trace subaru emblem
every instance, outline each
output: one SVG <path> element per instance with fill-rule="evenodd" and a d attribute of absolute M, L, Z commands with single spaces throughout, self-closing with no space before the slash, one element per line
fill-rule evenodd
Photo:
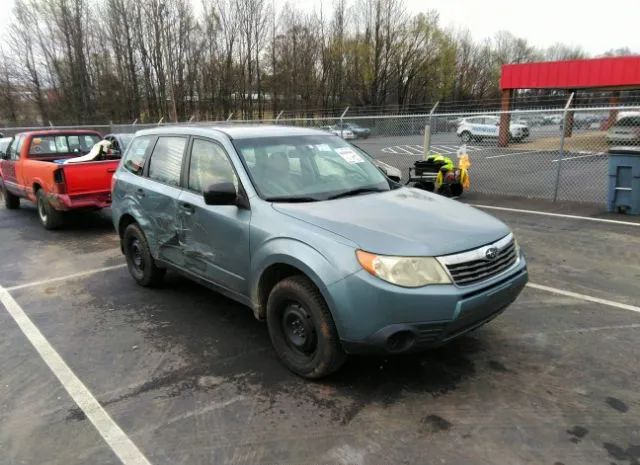
<path fill-rule="evenodd" d="M 486 250 L 485 255 L 488 260 L 494 260 L 497 258 L 498 254 L 498 249 L 495 247 L 490 247 Z"/>

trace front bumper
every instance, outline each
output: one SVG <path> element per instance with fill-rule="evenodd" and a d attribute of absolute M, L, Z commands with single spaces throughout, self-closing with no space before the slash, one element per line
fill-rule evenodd
<path fill-rule="evenodd" d="M 516 266 L 500 275 L 476 285 L 461 287 L 453 285 L 441 285 L 412 289 L 398 287 L 374 277 L 362 270 L 329 287 L 331 305 L 343 346 L 347 353 L 402 353 L 418 351 L 445 343 L 492 320 L 517 298 L 529 279 L 525 261 L 522 257 Z"/>

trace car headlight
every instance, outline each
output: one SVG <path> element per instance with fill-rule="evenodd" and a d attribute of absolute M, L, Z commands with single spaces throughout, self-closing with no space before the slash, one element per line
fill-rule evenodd
<path fill-rule="evenodd" d="M 396 285 L 406 287 L 420 287 L 433 284 L 449 284 L 451 281 L 448 275 L 440 263 L 434 257 L 401 257 L 378 255 L 358 250 L 356 254 L 359 262 L 364 269 L 372 275 Z"/>

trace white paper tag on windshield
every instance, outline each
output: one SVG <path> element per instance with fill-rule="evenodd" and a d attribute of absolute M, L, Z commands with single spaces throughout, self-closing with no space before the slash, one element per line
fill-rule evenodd
<path fill-rule="evenodd" d="M 327 144 L 317 144 L 316 147 L 318 151 L 325 152 L 330 152 L 331 150 L 330 146 Z"/>
<path fill-rule="evenodd" d="M 337 153 L 346 161 L 351 164 L 362 163 L 365 161 L 360 155 L 350 148 L 346 147 L 343 147 L 334 149 L 336 153 Z"/>

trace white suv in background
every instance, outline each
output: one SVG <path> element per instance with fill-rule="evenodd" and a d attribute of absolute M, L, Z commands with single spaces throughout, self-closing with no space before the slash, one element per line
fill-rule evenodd
<path fill-rule="evenodd" d="M 464 143 L 468 143 L 472 141 L 481 141 L 485 138 L 498 138 L 499 134 L 499 126 L 500 118 L 496 116 L 486 115 L 480 115 L 471 117 L 465 118 L 459 123 L 457 130 L 457 135 L 461 138 Z M 529 129 L 527 125 L 519 122 L 520 123 L 511 123 L 509 129 L 510 139 L 514 141 L 521 141 L 529 136 Z"/>

